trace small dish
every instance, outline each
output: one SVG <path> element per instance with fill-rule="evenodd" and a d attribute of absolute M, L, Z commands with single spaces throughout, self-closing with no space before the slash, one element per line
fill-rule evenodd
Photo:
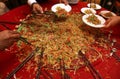
<path fill-rule="evenodd" d="M 66 5 L 62 3 L 58 3 L 60 4 L 56 4 L 52 6 L 51 10 L 54 12 L 56 12 L 58 9 L 59 8 L 65 9 L 67 12 L 70 12 L 72 9 L 70 5 Z"/>
<path fill-rule="evenodd" d="M 71 4 L 76 4 L 80 1 L 78 0 L 68 0 L 68 3 Z"/>
<path fill-rule="evenodd" d="M 96 11 L 92 8 L 85 7 L 81 9 L 81 12 L 85 14 L 96 14 Z"/>
<path fill-rule="evenodd" d="M 104 18 L 108 18 L 107 19 L 111 17 L 115 16 L 117 15 L 113 12 L 105 10 L 104 10 L 100 12 L 100 15 L 104 17 Z"/>
<path fill-rule="evenodd" d="M 97 9 L 95 10 L 101 9 L 101 6 L 98 4 L 92 3 L 90 3 L 86 5 L 90 8 Z"/>
<path fill-rule="evenodd" d="M 104 27 L 105 19 L 102 17 L 98 15 L 88 14 L 90 15 L 86 14 L 88 15 L 83 15 L 82 19 L 84 23 L 92 27 L 96 28 L 100 28 Z M 92 16 L 92 15 L 96 17 L 99 21 L 101 23 L 96 24 L 92 23 L 93 22 L 88 21 L 88 18 Z M 95 18 L 91 18 L 92 21 L 94 21 L 93 19 Z M 96 22 L 98 20 L 95 19 Z"/>

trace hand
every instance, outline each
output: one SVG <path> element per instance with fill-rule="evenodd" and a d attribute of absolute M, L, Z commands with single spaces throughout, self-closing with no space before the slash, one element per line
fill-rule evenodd
<path fill-rule="evenodd" d="M 18 32 L 10 30 L 3 30 L 5 31 L 1 31 L 0 34 L 0 50 L 4 50 L 6 48 L 10 46 L 19 39 L 20 35 Z"/>
<path fill-rule="evenodd" d="M 66 0 L 62 0 L 62 2 L 66 5 L 68 5 L 68 1 Z"/>
<path fill-rule="evenodd" d="M 32 8 L 33 12 L 36 13 L 43 13 L 43 9 L 40 5 L 39 3 L 33 3 Z"/>
<path fill-rule="evenodd" d="M 118 25 L 119 23 L 120 25 L 120 16 L 115 16 L 110 18 L 106 21 L 104 28 L 105 27 L 106 28 Z"/>

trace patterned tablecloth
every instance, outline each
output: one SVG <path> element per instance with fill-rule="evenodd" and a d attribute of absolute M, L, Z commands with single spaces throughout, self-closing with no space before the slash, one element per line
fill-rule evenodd
<path fill-rule="evenodd" d="M 95 63 L 94 67 L 97 69 L 103 78 L 104 79 L 120 79 L 120 62 L 116 61 L 116 59 L 112 57 L 105 57 L 104 60 L 100 61 L 100 63 Z M 6 72 L 11 71 L 12 71 L 12 68 L 15 68 L 16 65 L 18 65 L 17 60 L 15 58 L 15 54 L 9 53 L 9 51 L 1 51 L 0 56 L 0 79 L 4 79 L 7 74 Z M 18 20 L 25 18 L 27 14 L 29 14 L 31 11 L 30 7 L 28 5 L 24 5 L 19 7 L 18 7 L 12 10 L 1 16 L 0 15 L 0 20 L 16 21 L 20 21 Z M 76 74 L 70 73 L 69 73 L 72 79 L 94 79 L 89 70 L 86 69 L 86 67 L 84 67 L 76 71 Z M 113 30 L 112 38 L 115 38 L 118 42 L 119 44 L 120 42 L 120 29 L 119 27 L 120 25 L 117 26 L 112 28 L 106 29 L 107 31 L 112 30 Z M 80 12 L 80 9 L 83 7 L 87 7 L 87 3 L 85 2 L 80 2 L 77 4 L 71 5 L 72 7 L 72 11 L 76 12 Z M 53 1 L 53 3 L 51 0 L 51 2 L 40 4 L 44 7 L 42 8 L 47 8 L 49 10 L 53 4 L 57 3 Z M 21 74 L 19 75 L 24 76 L 24 79 L 29 79 L 28 75 L 32 75 L 32 72 L 28 74 L 27 72 L 21 71 L 20 70 Z M 55 72 L 53 76 L 54 78 L 55 79 L 59 79 L 59 75 L 56 73 Z M 120 57 L 120 43 L 118 46 L 118 51 L 117 53 Z M 14 29 L 15 25 L 11 25 L 7 24 L 11 29 Z M 98 13 L 102 10 L 104 10 L 103 8 L 99 10 L 97 10 L 97 14 Z M 0 29 L 4 29 L 3 30 L 6 28 L 0 27 Z M 106 54 L 105 52 L 104 54 Z"/>

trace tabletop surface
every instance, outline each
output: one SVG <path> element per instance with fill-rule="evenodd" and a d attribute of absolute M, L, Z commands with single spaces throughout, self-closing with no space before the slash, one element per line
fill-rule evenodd
<path fill-rule="evenodd" d="M 120 62 L 116 61 L 116 59 L 111 56 L 112 57 L 108 57 L 104 58 L 105 59 L 99 62 L 100 63 L 95 63 L 94 67 L 95 67 L 98 72 L 99 70 L 99 72 L 103 78 L 104 79 L 120 79 Z M 19 63 L 14 63 L 16 62 L 14 53 L 9 53 L 9 51 L 1 51 L 0 56 L 0 79 L 4 79 L 4 77 L 5 77 L 7 73 L 5 72 L 10 71 L 11 71 L 11 67 L 12 68 L 18 64 Z M 24 18 L 31 12 L 31 8 L 27 5 L 23 5 L 23 6 L 18 7 L 12 10 L 1 16 L 0 15 L 0 20 L 15 21 L 19 21 L 19 20 Z M 94 79 L 90 72 L 86 70 L 86 67 L 82 68 L 76 71 L 76 74 L 70 73 L 69 73 L 72 78 L 73 79 Z M 106 30 L 113 30 L 112 38 L 118 39 L 117 40 L 119 44 L 120 42 L 120 35 L 119 30 L 120 30 L 119 26 L 116 26 L 116 27 L 108 29 Z M 80 12 L 80 10 L 82 7 L 86 7 L 87 5 L 87 3 L 85 2 L 79 2 L 78 4 L 72 5 L 71 4 L 72 8 L 72 11 L 76 12 Z M 50 2 L 41 4 L 43 7 L 43 8 L 47 8 L 49 10 L 53 4 L 57 3 L 55 2 Z M 23 74 L 24 72 L 25 71 L 21 71 L 21 75 L 25 77 L 29 76 L 27 74 Z M 118 51 L 117 53 L 120 57 L 120 47 L 118 44 Z M 9 25 L 8 23 L 8 26 L 12 29 L 14 29 L 15 25 Z M 57 74 L 56 77 L 54 74 L 54 79 L 58 79 L 58 78 Z M 104 9 L 99 9 L 101 10 L 97 10 L 98 13 L 102 10 Z M 0 29 L 4 29 L 3 30 L 6 28 L 0 27 Z M 108 53 L 103 53 L 106 54 Z M 31 75 L 33 74 L 28 74 Z"/>

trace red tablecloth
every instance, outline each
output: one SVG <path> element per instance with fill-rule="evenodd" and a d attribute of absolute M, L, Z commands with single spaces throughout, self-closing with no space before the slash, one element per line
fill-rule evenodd
<path fill-rule="evenodd" d="M 99 72 L 103 78 L 104 79 L 120 79 L 120 62 L 116 61 L 113 57 L 110 57 L 106 58 L 98 63 L 97 62 L 94 66 Z M 4 79 L 3 76 L 6 76 L 7 72 L 6 74 L 7 71 L 12 71 L 10 70 L 18 64 L 14 62 L 17 62 L 14 52 L 13 54 L 8 51 L 6 52 L 4 51 L 0 53 L 0 78 Z M 1 16 L 0 15 L 0 20 L 16 21 L 20 21 L 18 20 L 25 18 L 27 14 L 31 13 L 30 12 L 30 7 L 28 5 L 24 5 L 22 6 L 21 6 L 12 10 Z M 76 70 L 76 74 L 70 73 L 69 74 L 71 75 L 72 79 L 94 79 L 90 72 L 85 70 L 87 69 L 85 68 L 86 67 L 82 68 L 77 71 Z M 85 2 L 79 2 L 78 4 L 72 5 L 71 4 L 72 8 L 72 11 L 79 12 L 82 7 L 87 7 L 87 3 Z M 120 30 L 119 26 L 117 26 L 111 29 L 114 31 L 114 32 L 112 36 L 112 37 L 117 39 L 118 43 L 120 41 L 120 37 L 119 30 Z M 50 9 L 52 5 L 56 3 L 57 2 L 52 1 L 54 2 L 50 2 L 42 4 L 41 4 L 43 7 L 44 8 Z M 27 74 L 23 71 L 21 71 L 21 76 L 24 76 L 24 79 L 29 79 L 27 76 L 26 78 Z M 11 28 L 14 29 L 14 26 L 16 25 L 7 25 Z M 57 74 L 56 77 L 54 74 L 54 79 L 58 79 L 58 78 Z M 118 49 L 118 52 L 117 52 L 120 57 L 120 52 Z M 6 28 L 0 27 L 0 29 L 4 29 Z M 102 10 L 103 9 L 99 10 L 98 11 L 98 12 Z M 108 30 L 112 30 L 110 29 L 112 28 L 108 29 Z M 32 71 L 31 74 L 28 75 L 32 75 Z M 120 50 L 120 47 L 119 48 Z"/>

